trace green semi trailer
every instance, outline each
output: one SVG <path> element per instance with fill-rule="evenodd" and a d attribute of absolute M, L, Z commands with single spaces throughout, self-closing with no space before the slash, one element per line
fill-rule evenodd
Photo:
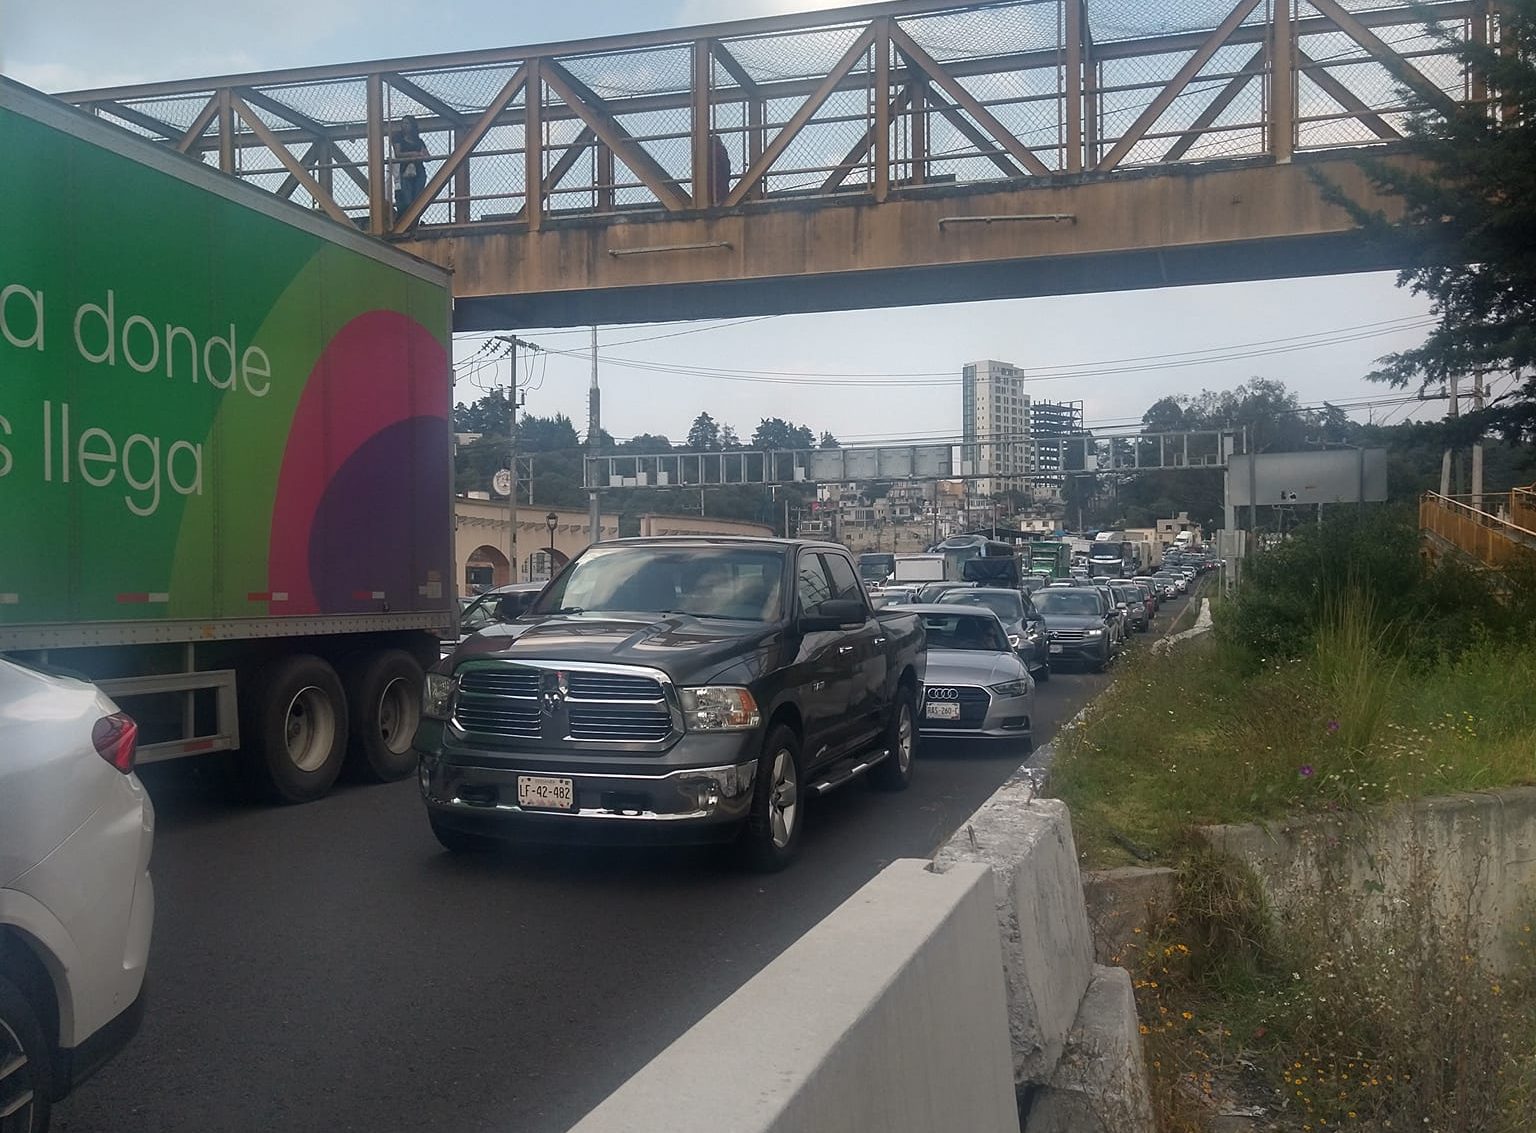
<path fill-rule="evenodd" d="M 0 654 L 88 676 L 140 721 L 140 763 L 224 751 L 280 800 L 303 801 L 325 794 L 346 761 L 376 780 L 409 775 L 423 672 L 454 612 L 451 473 L 451 296 L 447 274 L 341 225 L 9 81 L 0 80 L 0 149 L 6 156 L 8 194 L 0 230 L 0 510 L 7 538 L 0 554 Z"/>
<path fill-rule="evenodd" d="M 1066 543 L 1055 540 L 1033 541 L 1028 545 L 1031 553 L 1032 571 L 1055 579 L 1068 578 L 1071 572 L 1071 548 Z"/>

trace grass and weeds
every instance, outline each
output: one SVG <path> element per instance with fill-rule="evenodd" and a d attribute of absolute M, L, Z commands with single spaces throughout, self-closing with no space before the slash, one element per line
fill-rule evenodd
<path fill-rule="evenodd" d="M 1159 655 L 1137 655 L 1082 725 L 1058 742 L 1052 789 L 1071 806 L 1077 839 L 1088 867 L 1176 860 L 1192 825 L 1253 821 L 1306 809 L 1356 809 L 1389 800 L 1536 782 L 1536 581 L 1518 578 L 1499 590 L 1470 570 L 1427 567 L 1417 555 L 1416 534 L 1409 517 L 1385 513 L 1338 518 L 1253 561 L 1243 588 L 1215 610 L 1216 632 Z"/>
<path fill-rule="evenodd" d="M 1059 742 L 1052 787 L 1069 805 L 1085 866 L 1157 862 L 1178 868 L 1178 908 L 1149 932 L 1132 968 L 1159 1126 L 1166 1133 L 1206 1130 L 1221 1113 L 1251 1113 L 1262 1130 L 1433 1129 L 1440 1133 L 1525 1133 L 1536 1126 L 1536 959 L 1527 924 L 1515 968 L 1495 976 L 1479 957 L 1475 926 L 1438 898 L 1434 862 L 1420 860 L 1413 883 L 1388 897 L 1380 884 L 1356 890 L 1325 872 L 1277 919 L 1252 875 L 1192 837 L 1192 826 L 1252 821 L 1313 810 L 1363 810 L 1385 801 L 1536 782 L 1536 578 L 1489 579 L 1456 567 L 1431 568 L 1420 560 L 1411 516 L 1385 513 L 1339 517 L 1254 560 L 1238 594 L 1215 609 L 1215 631 L 1160 656 L 1138 655 L 1079 728 Z"/>
<path fill-rule="evenodd" d="M 1525 926 L 1521 970 L 1494 976 L 1473 957 L 1469 926 L 1432 914 L 1431 885 L 1383 912 L 1365 910 L 1357 897 L 1336 886 L 1325 887 L 1303 914 L 1288 920 L 1283 936 L 1272 931 L 1256 884 L 1238 867 L 1212 854 L 1193 852 L 1182 859 L 1179 909 L 1153 930 L 1132 969 L 1154 1101 L 1162 1133 L 1192 1133 L 1210 1128 L 1217 1114 L 1252 1114 L 1256 1128 L 1294 1131 L 1434 1129 L 1439 1133 L 1528 1133 L 1536 1106 L 1536 1000 L 1529 926 Z M 1368 916 L 1378 922 L 1370 935 L 1355 929 Z"/>

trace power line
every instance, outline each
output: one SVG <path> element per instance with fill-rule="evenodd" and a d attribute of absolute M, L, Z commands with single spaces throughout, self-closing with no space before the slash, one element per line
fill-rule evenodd
<path fill-rule="evenodd" d="M 1431 325 L 1434 320 L 1420 315 L 1410 318 L 1260 342 L 1159 355 L 1094 362 L 1073 363 L 1054 369 L 1029 371 L 1020 381 L 1033 384 L 1130 373 L 1144 373 L 1223 363 L 1339 345 L 1416 330 Z M 963 380 L 952 371 L 891 373 L 884 374 L 799 371 L 761 371 L 694 366 L 607 356 L 603 360 L 610 366 L 642 372 L 751 384 L 855 388 L 939 387 L 959 385 Z M 570 357 L 587 357 L 581 352 L 554 349 L 549 352 Z"/>
<path fill-rule="evenodd" d="M 779 315 L 764 315 L 722 322 L 710 322 L 705 326 L 690 325 L 688 329 L 659 334 L 619 340 L 607 345 L 618 346 L 655 341 L 731 328 L 783 317 Z M 590 334 L 589 328 L 557 329 L 539 332 L 542 338 L 579 334 L 585 336 Z M 634 323 L 630 324 L 612 324 L 604 328 L 609 330 L 674 325 L 665 323 Z M 470 341 L 482 337 L 487 341 L 496 341 L 499 332 L 485 332 L 484 336 L 473 334 L 459 334 L 455 341 Z M 686 320 L 688 324 L 696 323 L 700 320 Z M 562 351 L 550 351 L 557 354 Z"/>

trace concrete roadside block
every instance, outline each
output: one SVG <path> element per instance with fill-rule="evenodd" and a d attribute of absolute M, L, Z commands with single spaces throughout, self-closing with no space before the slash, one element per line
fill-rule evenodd
<path fill-rule="evenodd" d="M 1018 1133 L 1019 1124 L 1009 1056 L 1001 960 L 990 876 L 981 865 L 959 865 L 937 876 L 924 860 L 896 860 L 572 1127 L 572 1133 L 809 1133 L 874 1130 L 884 1133 L 931 1133 L 943 1129 L 973 1133 Z"/>
<path fill-rule="evenodd" d="M 996 919 L 1001 932 L 1008 997 L 1008 1026 L 1013 1049 L 1014 1082 L 1020 1087 L 1049 1082 L 1092 976 L 1094 954 L 1068 809 L 1060 800 L 1034 798 L 1035 786 L 1027 775 L 1016 774 L 983 805 L 935 855 L 933 870 L 942 873 L 970 863 L 984 864 L 993 870 Z"/>
<path fill-rule="evenodd" d="M 1048 1086 L 1036 1093 L 1028 1113 L 1024 1133 L 1151 1133 L 1155 1128 L 1131 978 L 1124 968 L 1096 966 L 1062 1057 Z"/>
<path fill-rule="evenodd" d="M 1175 909 L 1177 878 L 1176 871 L 1165 867 L 1120 867 L 1084 873 L 1083 879 L 1088 915 L 1094 938 L 1096 960 L 1101 964 L 1133 967 L 1149 941 L 1150 930 Z"/>

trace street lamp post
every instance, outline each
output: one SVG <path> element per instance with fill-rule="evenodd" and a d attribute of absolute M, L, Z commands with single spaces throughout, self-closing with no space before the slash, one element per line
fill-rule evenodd
<path fill-rule="evenodd" d="M 555 535 L 559 519 L 558 513 L 550 512 L 545 518 L 549 534 L 549 564 L 548 568 L 549 578 L 553 578 L 554 572 Z"/>

